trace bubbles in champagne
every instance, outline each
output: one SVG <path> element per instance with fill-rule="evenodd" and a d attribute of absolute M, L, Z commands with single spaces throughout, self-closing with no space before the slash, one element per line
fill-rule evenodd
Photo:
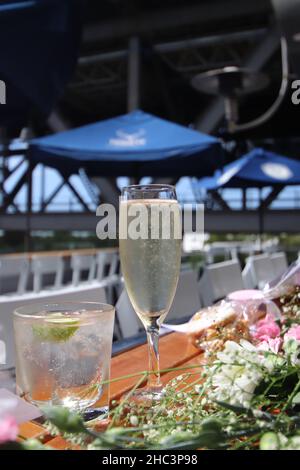
<path fill-rule="evenodd" d="M 180 207 L 176 200 L 148 199 L 141 200 L 122 201 L 120 205 L 120 225 L 119 230 L 121 235 L 120 240 L 120 253 L 122 270 L 128 294 L 135 310 L 143 322 L 147 324 L 151 318 L 159 318 L 161 323 L 169 310 L 175 294 L 179 275 L 181 255 L 181 218 Z M 132 235 L 131 227 L 136 227 L 136 233 Z M 137 208 L 142 208 L 138 214 Z"/>

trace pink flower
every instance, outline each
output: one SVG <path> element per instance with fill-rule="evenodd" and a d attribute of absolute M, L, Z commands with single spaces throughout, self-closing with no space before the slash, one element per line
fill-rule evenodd
<path fill-rule="evenodd" d="M 284 337 L 287 338 L 292 338 L 297 340 L 300 341 L 300 326 L 292 326 L 287 332 Z"/>
<path fill-rule="evenodd" d="M 18 426 L 16 421 L 13 417 L 7 416 L 1 419 L 0 420 L 0 443 L 3 443 L 8 441 L 12 441 L 16 440 L 18 433 Z"/>
<path fill-rule="evenodd" d="M 274 318 L 272 315 L 268 314 L 265 318 L 257 322 L 256 327 L 255 333 L 253 335 L 254 339 L 261 340 L 261 341 L 265 340 L 269 338 L 275 338 L 279 336 L 280 334 L 280 328 L 276 322 L 275 323 Z"/>
<path fill-rule="evenodd" d="M 265 351 L 269 351 L 275 353 L 273 354 L 278 354 L 282 344 L 282 339 L 278 337 L 273 339 L 274 338 L 271 338 L 265 337 L 263 341 L 258 344 L 257 347 L 260 350 Z"/>

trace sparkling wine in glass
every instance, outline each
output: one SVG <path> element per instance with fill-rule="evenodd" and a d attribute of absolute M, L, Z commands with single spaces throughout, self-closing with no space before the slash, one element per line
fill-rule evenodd
<path fill-rule="evenodd" d="M 138 399 L 159 400 L 163 394 L 163 387 L 160 380 L 158 343 L 160 326 L 168 313 L 174 298 L 180 272 L 182 231 L 181 224 L 181 212 L 174 187 L 169 185 L 136 185 L 125 187 L 122 192 L 120 203 L 119 226 L 119 238 L 121 265 L 127 292 L 135 311 L 146 328 L 149 353 L 149 376 L 147 386 L 134 392 L 134 397 Z"/>

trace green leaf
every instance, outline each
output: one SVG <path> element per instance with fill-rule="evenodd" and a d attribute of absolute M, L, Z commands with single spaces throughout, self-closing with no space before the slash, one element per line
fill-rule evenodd
<path fill-rule="evenodd" d="M 31 451 L 40 450 L 46 451 L 51 450 L 55 450 L 55 449 L 41 443 L 41 442 L 36 439 L 29 439 L 23 442 L 22 441 L 22 445 L 23 449 Z"/>
<path fill-rule="evenodd" d="M 85 427 L 84 422 L 81 416 L 68 410 L 69 409 L 58 406 L 45 406 L 41 408 L 47 419 L 61 431 L 69 433 L 78 433 L 87 432 L 87 429 Z"/>
<path fill-rule="evenodd" d="M 300 403 L 300 392 L 298 392 L 293 398 L 292 403 L 295 405 L 299 405 Z"/>
<path fill-rule="evenodd" d="M 211 430 L 204 427 L 202 431 L 196 435 L 191 433 L 182 431 L 163 438 L 160 442 L 160 449 L 196 449 L 201 447 L 211 449 L 217 449 L 224 446 L 225 440 L 225 436 L 220 427 L 212 423 L 207 426 L 211 426 Z"/>
<path fill-rule="evenodd" d="M 241 406 L 235 405 L 233 405 L 229 403 L 220 401 L 216 401 L 217 404 L 222 407 L 231 411 L 233 411 L 237 413 L 248 413 L 249 411 L 249 409 Z"/>
<path fill-rule="evenodd" d="M 207 418 L 202 421 L 201 426 L 203 431 L 214 431 L 217 433 L 221 433 L 222 431 L 222 427 L 221 423 L 215 418 L 212 417 L 208 418 Z"/>

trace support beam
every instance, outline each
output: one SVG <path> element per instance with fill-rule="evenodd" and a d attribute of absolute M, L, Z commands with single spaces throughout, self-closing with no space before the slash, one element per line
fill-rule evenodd
<path fill-rule="evenodd" d="M 274 187 L 267 197 L 263 200 L 261 202 L 259 208 L 259 210 L 263 210 L 267 209 L 278 196 L 280 193 L 284 188 L 284 186 L 276 186 L 278 187 Z"/>
<path fill-rule="evenodd" d="M 9 177 L 17 171 L 23 164 L 26 161 L 25 158 L 22 158 L 15 166 L 15 167 L 10 170 L 9 171 Z"/>
<path fill-rule="evenodd" d="M 7 158 L 9 151 L 9 143 L 7 135 L 7 131 L 6 128 L 2 127 L 1 126 L 0 131 L 1 152 L 0 159 L 0 163 L 1 161 L 0 168 L 0 207 L 5 204 L 6 197 L 7 195 L 4 189 L 4 186 L 5 180 L 7 176 Z"/>
<path fill-rule="evenodd" d="M 16 196 L 19 192 L 23 186 L 27 182 L 27 178 L 28 168 L 26 168 L 26 169 L 21 176 L 17 182 L 12 190 L 8 193 L 6 198 L 2 205 L 2 207 L 0 207 L 1 211 L 2 212 L 6 212 L 7 208 L 12 204 Z"/>
<path fill-rule="evenodd" d="M 101 191 L 100 197 L 102 204 L 103 202 L 111 204 L 115 207 L 119 207 L 119 203 L 120 191 L 116 183 L 116 180 L 112 178 L 94 177 L 96 178 L 91 178 L 91 179 Z"/>
<path fill-rule="evenodd" d="M 52 132 L 56 133 L 58 132 L 62 132 L 67 130 L 70 129 L 70 125 L 61 114 L 61 113 L 57 111 L 53 111 L 50 115 L 47 120 L 47 123 Z"/>
<path fill-rule="evenodd" d="M 229 206 L 226 201 L 222 198 L 221 194 L 217 191 L 209 191 L 209 193 L 212 197 L 212 198 L 222 209 L 227 210 L 231 210 Z"/>
<path fill-rule="evenodd" d="M 138 37 L 134 36 L 135 37 L 130 38 L 129 43 L 128 71 L 128 97 L 127 106 L 128 112 L 134 111 L 139 108 L 140 104 L 140 43 Z"/>
<path fill-rule="evenodd" d="M 99 203 L 99 192 L 97 187 L 97 190 L 95 186 L 92 182 L 87 174 L 85 169 L 80 167 L 79 171 L 79 175 L 82 182 L 93 203 L 97 206 Z"/>
<path fill-rule="evenodd" d="M 89 207 L 80 195 L 71 182 L 68 178 L 63 177 L 65 185 L 68 187 L 75 196 L 80 203 L 87 212 L 91 212 Z"/>
<path fill-rule="evenodd" d="M 178 7 L 153 10 L 109 21 L 103 21 L 88 25 L 83 32 L 83 43 L 98 42 L 102 43 L 107 40 L 128 37 L 161 31 L 174 28 L 174 29 L 186 26 L 197 25 L 200 31 L 203 24 L 206 28 L 209 23 L 213 26 L 219 21 L 223 24 L 227 21 L 232 21 L 243 18 L 248 20 L 249 25 L 251 14 L 257 17 L 271 13 L 271 6 L 269 0 L 259 0 L 248 2 L 243 2 L 240 0 L 226 0 L 226 8 L 224 8 L 224 2 L 217 2 L 212 9 L 211 2 L 200 2 L 196 5 L 187 5 L 183 7 Z"/>
<path fill-rule="evenodd" d="M 258 212 L 255 210 L 239 211 L 241 210 L 220 211 L 214 210 L 206 210 L 204 216 L 205 231 L 213 233 L 254 233 L 258 234 L 260 228 Z M 59 212 L 55 213 L 50 212 L 43 214 L 37 213 L 33 213 L 31 217 L 31 230 L 78 230 L 95 232 L 99 218 L 94 213 L 80 212 Z M 300 210 L 266 210 L 264 213 L 264 230 L 268 233 L 280 233 L 284 232 L 296 234 L 300 232 Z M 0 229 L 23 231 L 26 224 L 26 214 L 1 214 L 0 221 Z"/>
<path fill-rule="evenodd" d="M 247 188 L 242 188 L 242 208 L 243 210 L 247 210 Z"/>
<path fill-rule="evenodd" d="M 46 180 L 46 169 L 45 165 L 41 165 L 41 169 L 40 184 L 40 210 L 42 210 L 44 204 L 45 198 Z"/>
<path fill-rule="evenodd" d="M 219 45 L 239 43 L 242 41 L 255 39 L 256 40 L 266 35 L 267 31 L 265 28 L 259 28 L 250 30 L 226 33 L 215 35 L 202 36 L 184 40 L 166 42 L 153 45 L 153 50 L 158 53 L 163 53 L 176 52 L 187 49 L 215 46 Z M 94 64 L 98 64 L 108 62 L 112 62 L 128 58 L 128 49 L 120 49 L 120 50 L 109 52 L 104 52 L 80 57 L 78 60 L 78 65 L 82 67 L 88 66 Z"/>
<path fill-rule="evenodd" d="M 269 60 L 279 47 L 279 34 L 277 28 L 273 27 L 266 36 L 245 61 L 243 66 L 254 71 L 259 71 L 268 60 Z M 224 101 L 222 97 L 214 99 L 211 105 L 204 111 L 203 115 L 198 118 L 196 125 L 197 129 L 198 129 L 205 133 L 213 133 L 216 129 L 224 115 Z"/>
<path fill-rule="evenodd" d="M 27 178 L 27 200 L 26 221 L 26 230 L 25 234 L 24 247 L 26 252 L 30 252 L 32 250 L 31 229 L 32 204 L 32 189 L 33 191 L 32 185 L 33 181 L 32 180 L 34 166 L 30 160 L 28 161 Z"/>
<path fill-rule="evenodd" d="M 43 201 L 42 205 L 41 206 L 40 212 L 44 212 L 45 210 L 48 206 L 53 200 L 59 192 L 64 186 L 65 185 L 65 181 L 63 179 L 53 191 L 47 199 Z"/>
<path fill-rule="evenodd" d="M 15 202 L 13 201 L 12 200 L 10 205 L 14 208 L 16 212 L 20 212 L 19 208 Z M 0 191 L 2 191 L 3 199 L 7 198 L 9 196 L 7 192 L 6 192 L 4 188 Z M 1 203 L 0 205 L 0 210 L 1 208 Z"/>

